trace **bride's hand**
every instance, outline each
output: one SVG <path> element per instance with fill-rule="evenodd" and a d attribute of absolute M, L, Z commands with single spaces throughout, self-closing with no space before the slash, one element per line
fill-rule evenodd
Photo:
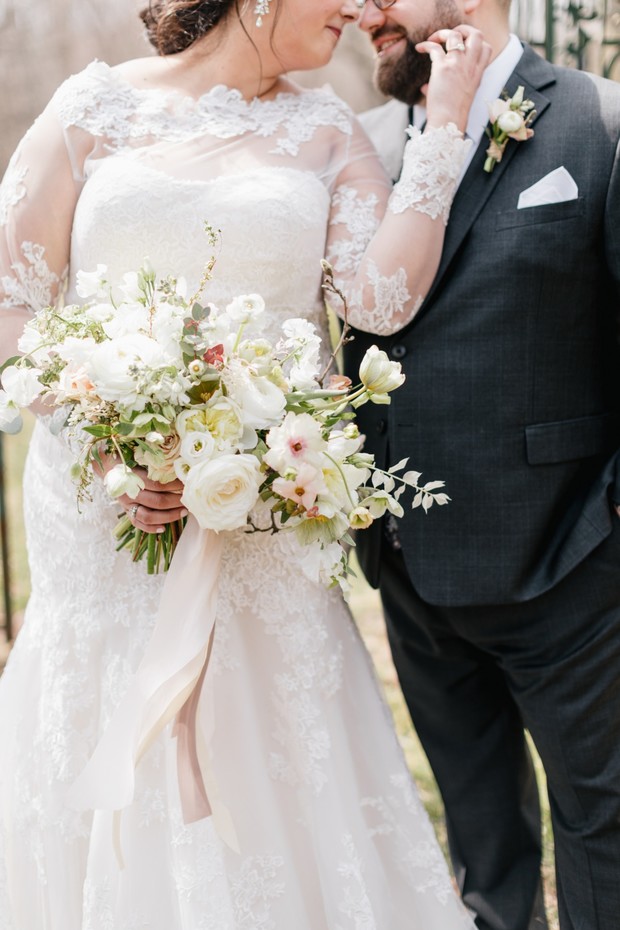
<path fill-rule="evenodd" d="M 484 71 L 490 60 L 492 52 L 491 46 L 485 42 L 481 32 L 468 25 L 462 24 L 452 29 L 441 29 L 432 34 L 427 40 L 416 45 L 416 51 L 429 53 L 432 62 L 431 75 L 426 88 L 427 127 L 434 128 L 453 122 L 461 131 L 465 131 L 470 108 Z"/>
<path fill-rule="evenodd" d="M 145 486 L 134 499 L 124 494 L 115 499 L 127 513 L 135 527 L 149 533 L 162 532 L 166 524 L 175 522 L 186 516 L 188 512 L 180 500 L 184 487 L 183 483 L 177 479 L 164 484 L 149 479 L 146 469 L 138 467 L 133 470 Z M 93 470 L 102 477 L 120 461 L 117 456 L 101 455 L 102 467 L 93 462 Z"/>
<path fill-rule="evenodd" d="M 183 517 L 187 516 L 188 512 L 181 502 L 181 497 L 184 487 L 183 483 L 177 479 L 165 484 L 153 481 L 147 477 L 147 470 L 137 467 L 134 472 L 144 483 L 145 487 L 133 499 L 124 494 L 117 499 L 128 514 L 132 522 L 137 528 L 150 533 L 163 531 L 165 525 L 179 520 Z"/>

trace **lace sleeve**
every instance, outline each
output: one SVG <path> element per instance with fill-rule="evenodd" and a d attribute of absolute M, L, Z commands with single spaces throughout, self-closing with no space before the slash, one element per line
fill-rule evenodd
<path fill-rule="evenodd" d="M 399 331 L 413 319 L 431 285 L 439 264 L 445 229 L 456 184 L 469 143 L 464 141 L 456 126 L 450 125 L 421 133 L 415 129 L 409 129 L 410 138 L 406 145 L 401 176 L 388 198 L 385 193 L 385 178 L 380 176 L 376 158 L 367 152 L 350 161 L 340 174 L 333 198 L 328 239 L 327 258 L 333 268 L 335 282 L 347 299 L 349 323 L 357 329 L 383 336 Z M 342 315 L 343 306 L 335 306 L 335 311 Z"/>
<path fill-rule="evenodd" d="M 0 187 L 0 355 L 1 361 L 16 353 L 16 343 L 27 317 L 56 299 L 61 289 L 69 258 L 71 226 L 79 186 L 74 177 L 74 156 L 70 158 L 66 143 L 66 134 L 51 104 L 21 141 L 8 166 Z"/>

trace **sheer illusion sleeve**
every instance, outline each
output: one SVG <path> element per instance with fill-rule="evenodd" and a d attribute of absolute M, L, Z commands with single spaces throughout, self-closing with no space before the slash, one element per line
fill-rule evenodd
<path fill-rule="evenodd" d="M 16 343 L 28 316 L 57 299 L 61 291 L 69 259 L 72 220 L 80 185 L 76 164 L 76 151 L 70 153 L 67 143 L 67 135 L 51 103 L 22 140 L 9 163 L 0 187 L 0 357 L 2 361 L 16 353 Z"/>
<path fill-rule="evenodd" d="M 410 127 L 400 179 L 392 190 L 370 143 L 360 127 L 355 130 L 350 157 L 339 175 L 332 201 L 326 256 L 334 271 L 334 281 L 347 300 L 348 322 L 355 328 L 381 336 L 399 331 L 413 319 L 431 285 L 439 264 L 450 207 L 463 162 L 470 143 L 463 140 L 462 134 L 452 123 L 445 127 L 428 129 L 423 133 Z M 344 308 L 338 299 L 335 309 L 342 317 Z"/>

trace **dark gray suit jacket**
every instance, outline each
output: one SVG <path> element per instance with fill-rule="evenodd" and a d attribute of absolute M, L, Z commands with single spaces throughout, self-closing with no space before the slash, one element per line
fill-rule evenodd
<path fill-rule="evenodd" d="M 549 589 L 578 563 L 609 533 L 615 516 L 610 503 L 620 498 L 620 86 L 585 73 L 552 66 L 528 47 L 505 88 L 512 94 L 521 83 L 536 106 L 535 136 L 525 143 L 509 142 L 502 161 L 489 176 L 483 169 L 487 140 L 485 135 L 455 196 L 441 264 L 431 290 L 412 325 L 388 340 L 359 333 L 346 351 L 346 366 L 353 374 L 367 346 L 375 342 L 403 364 L 407 382 L 394 393 L 391 407 L 364 406 L 357 413 L 368 444 L 380 462 L 410 456 L 410 464 L 427 479 L 444 478 L 451 503 L 426 513 L 406 507 L 399 532 L 410 577 L 420 595 L 430 603 L 449 605 L 510 603 L 529 599 Z M 518 194 L 563 164 L 579 188 L 578 200 L 517 210 Z M 357 534 L 360 560 L 370 582 L 377 585 L 380 569 L 379 529 Z"/>

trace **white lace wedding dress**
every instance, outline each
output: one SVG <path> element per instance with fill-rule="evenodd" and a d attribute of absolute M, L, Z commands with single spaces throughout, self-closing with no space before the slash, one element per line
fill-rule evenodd
<path fill-rule="evenodd" d="M 214 641 L 202 693 L 210 718 L 209 751 L 220 801 L 237 839 L 231 846 L 214 816 L 185 823 L 179 796 L 175 739 L 169 724 L 137 765 L 134 797 L 120 817 L 121 868 L 110 812 L 72 810 L 71 789 L 124 696 L 144 653 L 155 619 L 162 582 L 115 548 L 111 537 L 118 509 L 96 484 L 93 501 L 79 512 L 69 470 L 74 457 L 66 440 L 41 419 L 36 422 L 25 473 L 25 514 L 33 586 L 24 624 L 0 683 L 0 929 L 17 930 L 459 930 L 473 926 L 454 894 L 442 855 L 408 772 L 365 651 L 341 595 L 309 581 L 298 568 L 298 551 L 291 535 L 228 533 L 224 540 Z M 8 170 L 0 193 L 0 307 L 29 313 L 50 302 L 65 283 L 73 300 L 75 271 L 106 263 L 113 281 L 148 257 L 160 276 L 175 272 L 196 284 L 208 253 L 204 221 L 222 230 L 222 249 L 205 298 L 220 306 L 239 293 L 259 292 L 265 297 L 270 335 L 287 316 L 306 316 L 327 336 L 321 292 L 321 258 L 327 249 L 343 282 L 352 284 L 354 321 L 376 329 L 414 312 L 406 274 L 378 252 L 366 254 L 362 276 L 356 271 L 389 193 L 384 176 L 349 110 L 327 91 L 292 91 L 269 101 L 245 102 L 237 92 L 217 87 L 198 100 L 137 88 L 103 63 L 96 63 L 64 84 L 20 146 Z M 177 611 L 180 626 L 193 591 L 185 590 Z M 415 200 L 412 171 L 402 185 Z M 445 174 L 459 174 L 449 159 Z"/>

